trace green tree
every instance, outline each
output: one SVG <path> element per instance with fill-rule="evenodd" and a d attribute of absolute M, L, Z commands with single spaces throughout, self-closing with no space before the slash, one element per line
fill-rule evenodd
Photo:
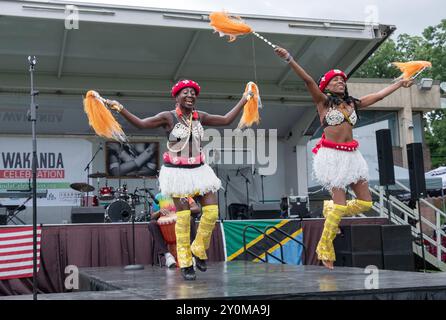
<path fill-rule="evenodd" d="M 389 39 L 355 72 L 354 77 L 369 78 L 395 78 L 399 76 L 400 72 L 395 67 L 391 66 L 391 62 L 397 61 L 426 60 L 432 62 L 432 68 L 423 73 L 423 77 L 430 77 L 435 80 L 446 81 L 446 19 L 443 19 L 439 25 L 426 27 L 421 36 L 411 36 L 407 34 L 403 34 L 399 35 L 396 41 Z M 425 114 L 425 132 L 426 142 L 430 148 L 433 168 L 442 165 L 446 165 L 446 112 L 443 110 L 438 110 Z"/>
<path fill-rule="evenodd" d="M 395 68 L 391 67 L 391 62 L 403 60 L 403 55 L 397 50 L 397 44 L 393 40 L 389 38 L 386 42 L 384 42 L 360 68 L 355 72 L 353 76 L 357 78 L 395 78 L 399 76 L 400 72 Z"/>
<path fill-rule="evenodd" d="M 446 165 L 446 113 L 444 109 L 431 112 L 425 115 L 425 129 L 426 141 L 429 146 L 431 151 L 432 165 L 435 167 L 442 165 Z M 426 41 L 426 50 L 431 58 L 433 66 L 430 72 L 430 76 L 434 79 L 442 81 L 446 81 L 446 18 L 438 25 L 433 27 L 431 26 L 424 30 L 423 35 Z"/>

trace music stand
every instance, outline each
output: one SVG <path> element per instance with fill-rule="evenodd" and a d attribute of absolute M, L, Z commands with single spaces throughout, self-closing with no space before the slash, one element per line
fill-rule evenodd
<path fill-rule="evenodd" d="M 2 206 L 5 207 L 8 213 L 7 224 L 10 222 L 14 223 L 16 225 L 18 224 L 12 219 L 16 219 L 23 225 L 27 224 L 21 219 L 17 216 L 20 212 L 26 209 L 26 208 L 25 204 L 30 200 L 32 199 L 32 196 L 30 196 L 20 205 L 6 205 Z"/>

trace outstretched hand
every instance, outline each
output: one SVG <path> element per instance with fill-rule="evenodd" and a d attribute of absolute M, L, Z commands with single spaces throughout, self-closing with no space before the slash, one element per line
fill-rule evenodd
<path fill-rule="evenodd" d="M 402 87 L 407 88 L 411 87 L 415 82 L 414 80 L 410 79 L 408 80 L 401 80 L 402 86 Z"/>
<path fill-rule="evenodd" d="M 243 97 L 247 100 L 249 100 L 254 96 L 254 92 L 250 91 L 247 91 L 247 92 L 243 94 Z"/>
<path fill-rule="evenodd" d="M 289 53 L 286 49 L 280 47 L 276 47 L 274 50 L 277 55 L 281 58 L 288 62 L 292 59 L 291 55 Z"/>
<path fill-rule="evenodd" d="M 115 100 L 111 100 L 107 99 L 105 102 L 106 106 L 110 108 L 110 109 L 118 112 L 118 113 L 122 111 L 123 107 L 119 102 Z"/>

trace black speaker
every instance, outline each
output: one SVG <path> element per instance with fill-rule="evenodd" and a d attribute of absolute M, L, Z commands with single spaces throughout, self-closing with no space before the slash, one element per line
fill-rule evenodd
<path fill-rule="evenodd" d="M 359 267 L 364 268 L 370 265 L 373 265 L 380 269 L 383 269 L 383 262 L 381 236 L 381 225 L 349 225 L 340 227 L 341 233 L 334 239 L 334 244 L 336 256 L 335 266 L 352 267 Z"/>
<path fill-rule="evenodd" d="M 391 136 L 391 132 L 390 129 L 382 129 L 376 131 L 377 153 L 378 157 L 379 173 L 379 181 L 380 185 L 391 185 L 395 184 L 394 166 Z"/>
<path fill-rule="evenodd" d="M 251 218 L 254 219 L 279 219 L 281 216 L 280 204 L 278 203 L 258 203 L 256 202 L 251 204 Z"/>
<path fill-rule="evenodd" d="M 407 145 L 407 154 L 409 171 L 409 175 L 411 194 L 411 198 L 415 200 L 426 195 L 426 188 L 424 168 L 423 152 L 421 143 L 413 143 Z"/>
<path fill-rule="evenodd" d="M 242 220 L 249 219 L 250 217 L 250 212 L 249 207 L 245 204 L 231 203 L 228 207 L 229 219 L 234 220 Z"/>
<path fill-rule="evenodd" d="M 103 207 L 73 207 L 71 211 L 71 222 L 74 223 L 104 223 L 105 212 L 105 208 Z"/>
<path fill-rule="evenodd" d="M 0 225 L 7 225 L 7 217 L 8 217 L 7 213 L 6 208 L 0 208 Z"/>
<path fill-rule="evenodd" d="M 411 225 L 381 225 L 382 237 L 382 244 L 384 269 L 389 270 L 414 271 L 414 261 L 412 241 Z"/>

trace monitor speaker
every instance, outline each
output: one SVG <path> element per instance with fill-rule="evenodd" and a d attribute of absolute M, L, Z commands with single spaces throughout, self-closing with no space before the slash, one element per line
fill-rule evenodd
<path fill-rule="evenodd" d="M 104 222 L 105 212 L 105 208 L 103 207 L 73 207 L 71 211 L 71 222 L 74 223 L 102 223 Z"/>
<path fill-rule="evenodd" d="M 232 203 L 228 206 L 228 212 L 230 221 L 231 220 L 242 220 L 249 219 L 250 217 L 250 212 L 249 208 L 246 204 Z"/>
<path fill-rule="evenodd" d="M 370 265 L 373 265 L 380 269 L 383 269 L 382 245 L 381 240 L 381 225 L 349 225 L 340 227 L 341 233 L 336 236 L 334 243 L 336 257 L 335 266 L 352 267 L 359 267 L 364 268 Z"/>
<path fill-rule="evenodd" d="M 410 271 L 414 271 L 414 261 L 412 241 L 413 239 L 410 225 L 383 225 L 381 228 L 382 233 L 383 255 L 384 269 L 389 270 Z"/>
<path fill-rule="evenodd" d="M 251 218 L 254 219 L 279 219 L 281 216 L 280 205 L 277 203 L 253 203 L 251 206 Z"/>

